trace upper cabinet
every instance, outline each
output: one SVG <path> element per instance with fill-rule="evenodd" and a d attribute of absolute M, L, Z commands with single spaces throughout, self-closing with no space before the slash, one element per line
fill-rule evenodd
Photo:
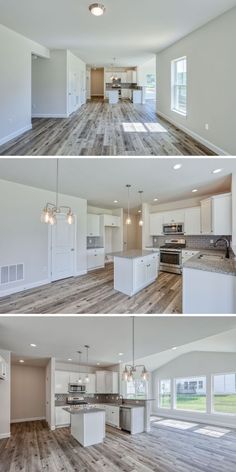
<path fill-rule="evenodd" d="M 96 375 L 94 374 L 88 374 L 89 381 L 90 382 L 86 383 L 86 393 L 91 394 L 97 393 L 96 392 Z"/>
<path fill-rule="evenodd" d="M 68 393 L 68 385 L 70 381 L 70 372 L 60 371 L 56 371 L 55 374 L 55 393 L 57 394 L 61 393 L 63 394 Z"/>
<path fill-rule="evenodd" d="M 118 374 L 117 372 L 105 371 L 97 371 L 96 374 L 96 393 L 104 394 L 107 393 L 119 394 L 118 381 Z"/>
<path fill-rule="evenodd" d="M 164 224 L 179 223 L 184 223 L 185 215 L 185 211 L 183 210 L 172 210 L 174 211 L 167 212 L 163 212 L 163 222 Z"/>
<path fill-rule="evenodd" d="M 100 236 L 100 216 L 95 214 L 87 214 L 87 236 L 93 236 L 91 237 Z"/>
<path fill-rule="evenodd" d="M 208 234 L 217 235 L 232 235 L 232 196 L 229 192 L 228 194 L 223 194 L 211 197 L 202 201 L 201 202 L 201 234 L 208 235 Z"/>
<path fill-rule="evenodd" d="M 121 221 L 119 216 L 108 215 L 104 214 L 103 217 L 104 226 L 120 227 L 121 225 Z"/>
<path fill-rule="evenodd" d="M 200 207 L 194 207 L 185 210 L 184 231 L 186 235 L 200 235 L 201 233 L 201 211 Z"/>
<path fill-rule="evenodd" d="M 163 214 L 161 213 L 152 213 L 154 214 L 150 214 L 150 234 L 151 236 L 155 236 L 162 235 L 163 233 Z"/>

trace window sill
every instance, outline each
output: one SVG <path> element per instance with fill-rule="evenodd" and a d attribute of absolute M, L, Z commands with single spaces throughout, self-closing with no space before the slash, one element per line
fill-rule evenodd
<path fill-rule="evenodd" d="M 182 112 L 173 108 L 172 107 L 171 111 L 180 115 L 186 118 L 187 118 L 187 113 Z"/>

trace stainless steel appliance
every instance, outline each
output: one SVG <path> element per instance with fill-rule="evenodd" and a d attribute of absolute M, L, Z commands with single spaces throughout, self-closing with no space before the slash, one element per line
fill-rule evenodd
<path fill-rule="evenodd" d="M 184 234 L 184 223 L 171 223 L 166 224 L 163 224 L 162 226 L 163 230 L 163 234 L 166 235 Z"/>
<path fill-rule="evenodd" d="M 181 274 L 182 272 L 182 249 L 186 247 L 186 243 L 185 239 L 167 239 L 164 245 L 160 247 L 160 271 L 168 272 L 172 273 Z"/>
<path fill-rule="evenodd" d="M 66 400 L 66 403 L 70 405 L 87 405 L 88 403 L 89 402 L 85 401 L 83 397 L 78 397 L 68 396 Z"/>
<path fill-rule="evenodd" d="M 69 383 L 68 388 L 68 393 L 86 393 L 86 386 L 84 384 L 80 384 L 76 382 L 72 382 L 74 383 Z"/>
<path fill-rule="evenodd" d="M 121 405 L 120 410 L 120 425 L 121 429 L 125 430 L 126 431 L 131 432 L 131 408 L 122 407 Z"/>

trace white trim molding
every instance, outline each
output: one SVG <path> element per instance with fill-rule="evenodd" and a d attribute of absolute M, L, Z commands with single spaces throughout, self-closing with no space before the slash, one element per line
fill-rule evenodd
<path fill-rule="evenodd" d="M 164 119 L 178 128 L 183 131 L 194 139 L 208 148 L 220 156 L 230 156 L 230 155 L 227 151 L 220 148 L 216 146 L 212 143 L 207 140 L 196 133 L 192 131 L 188 128 L 182 125 L 178 122 L 171 118 L 165 114 L 159 111 L 157 111 L 157 115 Z M 182 118 L 187 118 L 185 117 L 184 117 Z"/>
<path fill-rule="evenodd" d="M 8 433 L 1 433 L 0 435 L 0 439 L 4 439 L 9 438 L 11 437 L 11 433 L 10 432 Z"/>
<path fill-rule="evenodd" d="M 69 114 L 40 114 L 34 113 L 36 114 L 32 114 L 32 118 L 68 118 L 69 116 Z"/>
<path fill-rule="evenodd" d="M 17 293 L 34 288 L 36 288 L 43 285 L 49 284 L 51 283 L 50 279 L 45 279 L 40 281 L 16 287 L 14 287 L 1 291 L 0 292 L 0 298 L 3 297 L 16 293 Z"/>
<path fill-rule="evenodd" d="M 86 270 L 81 271 L 75 272 L 75 273 L 74 277 L 83 276 L 81 275 L 85 275 L 89 272 Z"/>
<path fill-rule="evenodd" d="M 0 140 L 0 145 L 2 145 L 10 141 L 19 136 L 32 129 L 32 124 L 29 125 L 14 132 L 8 135 L 1 139 Z"/>
<path fill-rule="evenodd" d="M 16 423 L 26 422 L 37 421 L 41 421 L 47 419 L 44 417 L 32 417 L 34 418 L 29 418 L 13 419 L 11 420 L 11 424 Z"/>

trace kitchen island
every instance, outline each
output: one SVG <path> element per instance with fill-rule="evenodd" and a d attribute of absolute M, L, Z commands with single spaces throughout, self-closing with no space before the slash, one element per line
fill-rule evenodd
<path fill-rule="evenodd" d="M 65 407 L 64 410 L 67 411 L 71 418 L 71 434 L 83 447 L 87 447 L 96 444 L 103 443 L 105 436 L 105 410 L 101 408 L 87 407 Z"/>
<path fill-rule="evenodd" d="M 112 253 L 111 254 L 114 258 L 114 289 L 127 295 L 132 296 L 154 282 L 158 278 L 159 262 L 159 258 L 158 253 L 154 253 L 150 251 L 140 250 L 130 250 Z"/>

